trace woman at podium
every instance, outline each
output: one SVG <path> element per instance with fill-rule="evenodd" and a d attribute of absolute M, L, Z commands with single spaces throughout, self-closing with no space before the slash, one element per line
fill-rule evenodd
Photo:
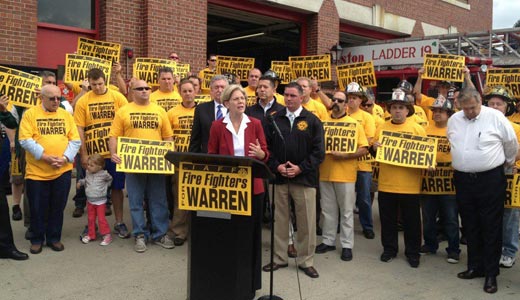
<path fill-rule="evenodd" d="M 228 112 L 224 117 L 212 123 L 208 144 L 208 153 L 236 156 L 246 156 L 254 158 L 267 163 L 269 155 L 262 125 L 260 120 L 248 116 L 244 113 L 247 105 L 247 98 L 245 90 L 239 85 L 234 84 L 226 87 L 222 93 L 221 98 L 223 105 L 227 108 Z M 251 230 L 253 241 L 253 253 L 252 257 L 254 266 L 252 275 L 253 287 L 253 292 L 261 287 L 261 216 L 264 187 L 262 179 L 256 177 L 253 181 L 252 217 L 233 216 L 233 218 L 238 218 L 242 225 L 247 226 Z"/>

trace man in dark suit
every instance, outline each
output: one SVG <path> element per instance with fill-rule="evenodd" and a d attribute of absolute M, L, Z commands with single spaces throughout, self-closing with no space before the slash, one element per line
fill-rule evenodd
<path fill-rule="evenodd" d="M 213 121 L 223 118 L 227 114 L 227 109 L 222 105 L 220 97 L 224 88 L 228 85 L 228 81 L 226 77 L 222 75 L 215 75 L 210 82 L 210 94 L 212 101 L 211 101 L 197 105 L 194 115 L 192 130 L 189 147 L 189 152 L 198 153 L 207 153 L 207 148 L 210 129 Z"/>
<path fill-rule="evenodd" d="M 9 215 L 9 210 L 4 185 L 0 183 L 0 258 L 5 258 L 17 260 L 24 260 L 28 259 L 28 255 L 17 250 L 16 246 L 14 245 L 13 236 Z M 17 125 L 16 120 L 7 109 L 7 95 L 0 96 L 0 123 L 4 124 L 8 128 L 14 129 Z M 5 149 L 1 149 L 3 142 L 0 136 L 0 151 L 9 151 L 9 148 Z M 0 180 L 1 183 L 4 180 Z M 0 174 L 0 179 L 2 175 Z"/>
<path fill-rule="evenodd" d="M 273 115 L 280 110 L 284 109 L 285 107 L 277 102 L 278 99 L 275 96 L 275 82 L 273 78 L 267 76 L 263 76 L 258 80 L 257 91 L 257 103 L 253 105 L 246 108 L 246 114 L 255 118 L 261 120 L 265 131 L 266 127 L 266 117 L 268 114 Z"/>

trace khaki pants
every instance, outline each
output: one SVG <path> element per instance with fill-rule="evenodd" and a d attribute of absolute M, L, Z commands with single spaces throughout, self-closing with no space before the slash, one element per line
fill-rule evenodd
<path fill-rule="evenodd" d="M 298 252 L 297 265 L 305 268 L 313 266 L 313 260 L 316 244 L 316 189 L 297 184 L 283 184 L 281 185 L 275 185 L 275 222 L 274 227 L 275 243 L 274 247 L 275 251 L 275 255 L 274 262 L 278 264 L 288 264 L 287 248 L 289 237 L 289 192 L 295 204 L 295 209 L 298 232 L 295 246 Z"/>

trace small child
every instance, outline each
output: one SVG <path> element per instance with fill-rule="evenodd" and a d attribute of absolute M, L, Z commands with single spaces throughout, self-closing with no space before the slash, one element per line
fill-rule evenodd
<path fill-rule="evenodd" d="M 78 181 L 77 184 L 77 189 L 84 185 L 87 198 L 88 226 L 88 234 L 82 238 L 82 242 L 86 244 L 96 239 L 96 216 L 97 216 L 99 227 L 99 231 L 103 237 L 103 239 L 99 245 L 104 246 L 109 245 L 112 241 L 111 231 L 105 216 L 107 197 L 107 190 L 112 181 L 111 175 L 104 169 L 105 165 L 105 159 L 98 153 L 91 155 L 88 159 L 88 163 L 85 178 Z"/>

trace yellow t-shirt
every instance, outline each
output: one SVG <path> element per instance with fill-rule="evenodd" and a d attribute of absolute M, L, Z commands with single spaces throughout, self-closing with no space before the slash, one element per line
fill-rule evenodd
<path fill-rule="evenodd" d="M 384 122 L 385 113 L 384 109 L 379 105 L 375 103 L 374 102 L 373 115 L 379 116 L 377 117 L 381 118 Z"/>
<path fill-rule="evenodd" d="M 337 182 L 347 182 L 352 183 L 356 181 L 357 175 L 357 169 L 358 163 L 357 159 L 344 159 L 342 160 L 334 159 L 331 154 L 326 154 L 324 160 L 320 166 L 320 181 Z M 368 146 L 368 142 L 362 126 L 354 119 L 348 116 L 338 119 L 333 119 L 329 116 L 325 121 L 330 122 L 341 122 L 356 123 L 356 130 L 357 148 Z"/>
<path fill-rule="evenodd" d="M 172 127 L 175 147 L 177 152 L 188 152 L 192 126 L 193 123 L 194 113 L 196 106 L 190 108 L 186 108 L 181 104 L 170 110 L 167 113 L 168 118 Z"/>
<path fill-rule="evenodd" d="M 328 118 L 329 117 L 326 109 L 324 105 L 320 102 L 316 101 L 312 99 L 308 99 L 310 100 L 305 104 L 302 103 L 302 106 L 306 109 L 312 113 L 322 121 Z"/>
<path fill-rule="evenodd" d="M 167 114 L 163 108 L 154 103 L 150 103 L 147 105 L 137 105 L 136 103 L 132 102 L 117 111 L 116 115 L 113 122 L 109 136 L 112 137 L 128 137 L 145 139 L 150 140 L 162 140 L 173 136 L 173 134 Z"/>
<path fill-rule="evenodd" d="M 175 91 L 169 92 L 162 92 L 159 90 L 157 90 L 150 94 L 150 102 L 155 103 L 162 107 L 165 111 L 169 111 L 170 109 L 175 107 L 181 103 L 182 99 L 179 93 Z"/>
<path fill-rule="evenodd" d="M 276 102 L 284 106 L 285 106 L 284 96 L 280 94 L 275 92 L 274 95 L 276 99 Z"/>
<path fill-rule="evenodd" d="M 82 127 L 87 127 L 88 125 L 109 122 L 113 120 L 116 112 L 122 107 L 128 103 L 127 99 L 119 92 L 108 89 L 106 93 L 102 95 L 98 95 L 91 91 L 84 95 L 77 101 L 74 112 L 74 120 L 77 126 Z"/>
<path fill-rule="evenodd" d="M 46 112 L 41 105 L 29 109 L 24 113 L 20 124 L 19 141 L 32 139 L 37 143 L 42 146 L 44 150 L 44 154 L 60 157 L 62 157 L 70 140 L 80 140 L 76 125 L 72 116 L 65 110 L 60 108 L 55 112 Z M 57 169 L 42 160 L 38 160 L 28 151 L 26 151 L 26 170 L 25 179 L 42 180 L 44 181 L 56 179 L 64 173 L 71 170 L 73 166 L 72 163 L 65 163 L 61 168 Z"/>
<path fill-rule="evenodd" d="M 430 108 L 433 104 L 435 102 L 435 98 L 427 96 L 428 95 L 421 94 L 421 102 L 420 107 L 422 107 L 426 113 L 426 120 L 430 121 L 428 122 L 433 122 L 433 116 L 432 112 Z"/>
<path fill-rule="evenodd" d="M 378 189 L 383 192 L 407 194 L 419 194 L 421 190 L 421 169 L 415 168 L 410 168 L 381 163 L 379 165 Z M 394 124 L 390 121 L 385 122 L 384 124 L 377 129 L 373 142 L 379 141 L 380 136 L 382 131 L 401 132 L 421 136 L 426 136 L 426 133 L 423 127 L 414 122 L 407 119 L 405 123 L 401 124 Z M 380 147 L 378 151 L 382 150 Z"/>
<path fill-rule="evenodd" d="M 436 162 L 451 162 L 452 160 L 450 151 L 451 149 L 449 141 L 447 138 L 447 127 L 442 128 L 436 127 L 435 123 L 431 123 L 426 129 L 426 134 L 429 136 L 434 137 L 438 139 L 437 156 Z"/>
<path fill-rule="evenodd" d="M 506 118 L 510 119 L 508 120 L 511 122 L 518 124 L 520 124 L 520 113 L 516 112 Z"/>
<path fill-rule="evenodd" d="M 519 142 L 519 147 L 520 145 L 520 125 L 515 123 L 514 122 L 510 120 L 510 122 L 515 132 L 517 139 Z M 520 169 L 520 160 L 517 160 L 515 163 L 516 167 Z"/>
<path fill-rule="evenodd" d="M 348 115 L 358 121 L 363 128 L 366 136 L 368 140 L 374 137 L 376 130 L 376 126 L 375 121 L 373 116 L 367 112 L 360 109 L 357 111 Z M 359 171 L 372 172 L 372 167 L 370 162 L 365 162 L 369 159 L 369 153 L 363 158 L 358 159 L 359 162 L 358 167 Z"/>

